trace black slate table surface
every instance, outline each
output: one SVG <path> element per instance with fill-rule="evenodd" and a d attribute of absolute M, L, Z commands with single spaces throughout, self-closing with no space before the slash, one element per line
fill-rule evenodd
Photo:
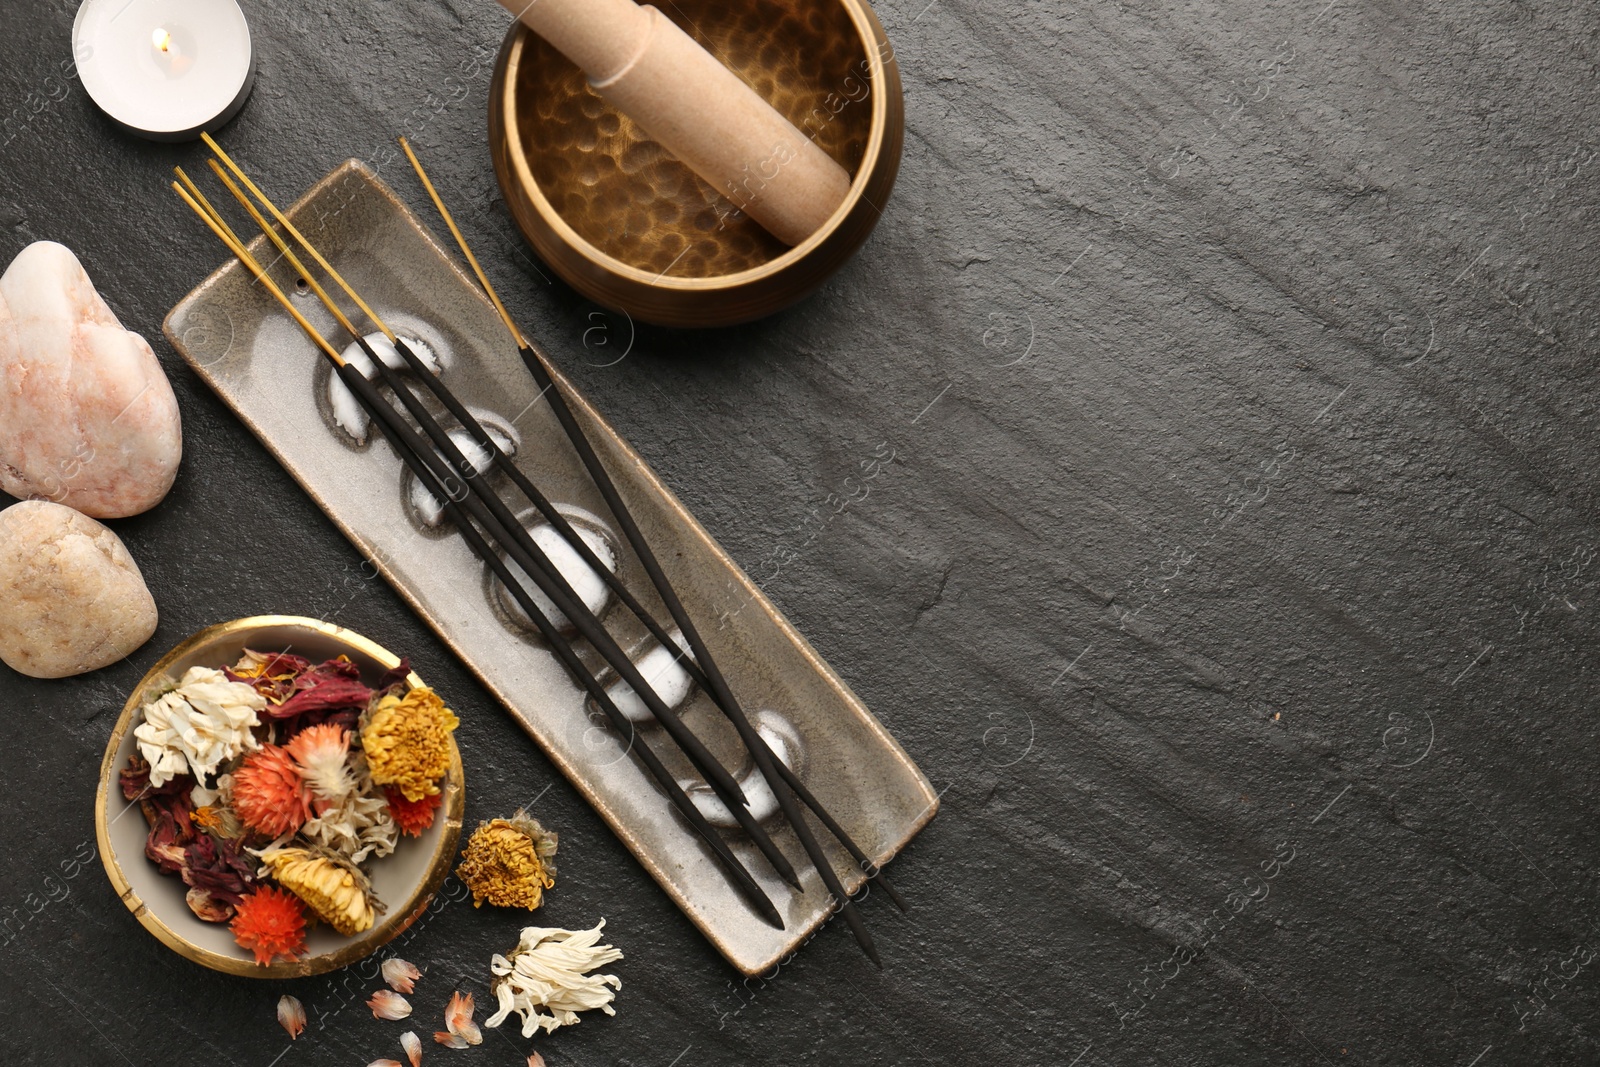
<path fill-rule="evenodd" d="M 537 921 L 578 927 L 603 916 L 625 959 L 617 1011 L 530 1043 L 506 1026 L 473 1052 L 428 1051 L 428 1062 L 518 1063 L 535 1046 L 552 1066 L 775 1064 L 1583 1064 L 1600 1062 L 1595 618 L 1600 435 L 1596 417 L 1597 21 L 1586 3 L 1291 0 L 1261 4 L 908 0 L 879 7 L 905 73 L 908 123 L 903 173 L 880 226 L 856 259 L 810 301 L 757 325 L 710 334 L 635 328 L 552 282 L 509 223 L 485 148 L 486 83 L 508 18 L 489 0 L 245 0 L 261 56 L 255 97 L 223 138 L 275 191 L 298 192 L 348 156 L 378 159 L 401 131 L 421 146 L 514 311 L 894 732 L 942 791 L 943 812 L 892 867 L 915 913 L 864 905 L 888 966 L 878 974 L 834 923 L 775 975 L 739 981 L 531 744 L 159 337 L 163 315 L 223 257 L 165 188 L 173 164 L 199 164 L 200 148 L 155 146 L 117 133 L 70 76 L 70 0 L 11 0 L 0 45 L 0 262 L 39 238 L 71 245 L 119 316 L 155 343 L 183 406 L 187 455 L 174 493 L 151 514 L 116 524 L 160 601 L 160 632 L 126 663 L 71 681 L 37 682 L 0 672 L 0 983 L 6 1063 L 335 1066 L 398 1056 L 401 1025 L 375 1021 L 361 1003 L 374 983 L 339 975 L 274 986 L 206 973 L 158 945 L 111 894 L 92 849 L 92 800 L 103 744 L 128 689 L 164 648 L 208 623 L 267 611 L 329 616 L 410 655 L 462 710 L 470 825 L 528 800 L 562 834 L 561 879 Z M 487 959 L 513 944 L 518 918 L 451 904 L 401 946 L 429 975 L 416 998 L 425 1035 L 453 984 L 487 1002 Z M 897 457 L 863 500 L 832 513 L 859 461 L 886 443 Z M 292 1047 L 273 1019 L 281 991 L 307 1003 L 313 1027 Z"/>

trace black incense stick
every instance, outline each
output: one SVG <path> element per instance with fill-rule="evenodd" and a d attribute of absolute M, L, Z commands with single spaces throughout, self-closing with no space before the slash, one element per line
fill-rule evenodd
<path fill-rule="evenodd" d="M 606 583 L 663 647 L 673 652 L 674 658 L 700 687 L 711 693 L 710 681 L 693 658 L 679 646 L 617 576 L 600 561 L 588 544 L 505 453 L 476 418 L 437 377 L 403 339 L 397 338 L 394 346 L 416 376 L 469 433 L 477 446 L 494 461 L 496 469 L 507 475 L 593 571 Z M 786 764 L 772 755 L 775 770 L 835 837 L 843 844 L 857 863 L 904 913 L 910 908 L 877 864 L 873 862 Z M 760 744 L 771 749 L 757 734 Z"/>

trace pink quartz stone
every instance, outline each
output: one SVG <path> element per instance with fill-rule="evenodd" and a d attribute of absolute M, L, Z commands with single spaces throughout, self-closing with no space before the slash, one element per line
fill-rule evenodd
<path fill-rule="evenodd" d="M 141 336 L 123 329 L 70 249 L 51 242 L 38 242 L 21 251 L 0 279 L 0 488 L 16 497 L 49 500 L 98 518 L 116 518 L 142 513 L 161 501 L 173 484 L 182 455 L 181 423 L 175 396 L 151 348 Z"/>

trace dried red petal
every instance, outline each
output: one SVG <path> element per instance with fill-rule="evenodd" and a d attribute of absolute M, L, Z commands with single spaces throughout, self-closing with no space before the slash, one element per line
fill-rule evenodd
<path fill-rule="evenodd" d="M 192 821 L 193 805 L 187 793 L 155 797 L 148 797 L 141 801 L 141 808 L 150 826 L 145 847 L 146 856 L 164 872 L 170 874 L 181 873 L 185 864 L 185 849 L 197 837 Z"/>
<path fill-rule="evenodd" d="M 234 906 L 257 884 L 256 866 L 247 855 L 242 853 L 242 843 L 235 840 L 224 840 L 220 842 L 206 834 L 197 834 L 185 849 L 182 876 L 186 884 L 206 891 L 214 897 Z"/>
<path fill-rule="evenodd" d="M 229 680 L 249 684 L 272 704 L 278 704 L 297 692 L 297 679 L 311 668 L 310 661 L 302 657 L 286 653 L 277 653 L 264 656 L 260 664 L 244 673 L 238 673 L 226 667 L 223 672 Z"/>
<path fill-rule="evenodd" d="M 268 706 L 263 714 L 275 719 L 285 719 L 312 712 L 348 709 L 364 709 L 372 697 L 372 690 L 360 682 L 359 668 L 347 660 L 338 659 L 328 661 L 311 669 L 296 679 L 296 692 L 280 704 Z"/>

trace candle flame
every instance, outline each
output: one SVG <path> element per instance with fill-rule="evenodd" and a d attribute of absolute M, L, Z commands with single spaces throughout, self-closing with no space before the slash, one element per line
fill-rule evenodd
<path fill-rule="evenodd" d="M 155 48 L 164 53 L 169 52 L 172 44 L 172 35 L 164 29 L 155 29 L 152 34 L 152 43 Z"/>

